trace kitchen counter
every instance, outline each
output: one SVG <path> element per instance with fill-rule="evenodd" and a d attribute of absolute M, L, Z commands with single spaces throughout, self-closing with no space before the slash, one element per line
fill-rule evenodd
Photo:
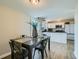
<path fill-rule="evenodd" d="M 50 41 L 55 42 L 62 43 L 66 44 L 67 42 L 67 33 L 63 32 L 43 32 L 43 34 L 45 34 L 50 37 Z"/>

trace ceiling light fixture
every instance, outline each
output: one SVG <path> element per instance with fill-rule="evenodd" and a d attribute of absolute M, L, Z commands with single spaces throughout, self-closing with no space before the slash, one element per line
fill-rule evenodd
<path fill-rule="evenodd" d="M 32 4 L 37 5 L 40 1 L 41 0 L 29 0 Z"/>

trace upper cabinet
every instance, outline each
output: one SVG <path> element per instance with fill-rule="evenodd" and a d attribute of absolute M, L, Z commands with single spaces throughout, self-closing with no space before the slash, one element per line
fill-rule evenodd
<path fill-rule="evenodd" d="M 68 33 L 74 34 L 74 24 L 65 24 L 65 32 Z"/>
<path fill-rule="evenodd" d="M 65 22 L 65 32 L 67 33 L 74 34 L 74 21 L 69 21 L 71 22 Z"/>
<path fill-rule="evenodd" d="M 55 28 L 59 27 L 64 28 L 64 23 L 62 22 L 58 22 L 54 23 L 48 23 L 48 28 Z"/>

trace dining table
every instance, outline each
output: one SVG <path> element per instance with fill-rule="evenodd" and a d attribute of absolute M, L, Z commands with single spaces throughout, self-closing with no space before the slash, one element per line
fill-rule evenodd
<path fill-rule="evenodd" d="M 33 48 L 34 48 L 39 45 L 42 41 L 42 40 L 47 39 L 47 41 L 48 45 L 47 43 L 48 47 L 47 48 L 49 49 L 47 49 L 50 53 L 50 37 L 48 36 L 43 36 L 41 37 L 34 38 L 32 37 L 28 37 L 16 39 L 12 39 L 9 41 L 14 41 L 18 42 L 22 44 L 22 48 L 23 47 L 27 49 L 29 53 L 28 54 L 28 59 L 33 59 L 32 56 L 33 52 Z M 11 58 L 13 59 L 14 55 L 12 52 L 12 57 Z M 43 54 L 44 56 L 44 53 Z M 43 57 L 43 59 L 44 59 L 44 58 Z"/>

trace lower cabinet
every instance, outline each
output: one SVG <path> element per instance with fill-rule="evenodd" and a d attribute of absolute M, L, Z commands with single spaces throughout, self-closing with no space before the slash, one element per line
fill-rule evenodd
<path fill-rule="evenodd" d="M 72 40 L 74 40 L 74 34 L 68 34 L 67 37 L 67 39 Z"/>

